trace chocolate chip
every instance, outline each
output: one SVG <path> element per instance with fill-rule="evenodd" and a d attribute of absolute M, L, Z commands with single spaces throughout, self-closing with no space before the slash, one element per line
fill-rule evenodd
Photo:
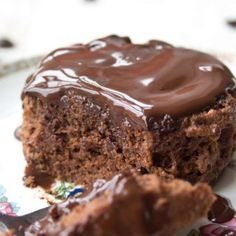
<path fill-rule="evenodd" d="M 228 20 L 227 23 L 229 26 L 236 28 L 236 20 Z"/>
<path fill-rule="evenodd" d="M 13 41 L 12 43 L 9 39 L 5 38 L 1 38 L 3 39 L 0 39 L 0 48 L 9 48 L 14 47 Z"/>

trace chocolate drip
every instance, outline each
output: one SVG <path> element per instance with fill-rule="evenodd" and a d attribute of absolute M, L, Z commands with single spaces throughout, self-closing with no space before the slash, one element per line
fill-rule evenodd
<path fill-rule="evenodd" d="M 14 136 L 17 140 L 21 141 L 21 126 L 20 126 L 16 128 L 14 132 Z"/>
<path fill-rule="evenodd" d="M 236 231 L 234 230 L 227 230 L 223 231 L 220 235 L 221 236 L 236 236 Z"/>
<path fill-rule="evenodd" d="M 229 200 L 221 196 L 217 195 L 217 199 L 211 208 L 211 209 L 208 214 L 208 219 L 213 222 L 216 223 L 224 223 L 233 219 L 236 213 L 231 204 Z"/>
<path fill-rule="evenodd" d="M 204 108 L 215 103 L 217 96 L 221 95 L 234 88 L 233 76 L 226 66 L 215 58 L 207 54 L 183 48 L 177 48 L 160 41 L 153 40 L 146 44 L 141 45 L 137 44 L 132 44 L 129 38 L 123 38 L 116 36 L 110 36 L 105 38 L 97 40 L 85 45 L 78 44 L 67 48 L 57 49 L 42 60 L 41 64 L 36 72 L 31 76 L 28 79 L 23 92 L 23 97 L 27 94 L 38 97 L 48 103 L 56 102 L 60 104 L 61 97 L 66 95 L 68 90 L 72 91 L 78 95 L 92 98 L 101 105 L 107 104 L 113 114 L 119 114 L 121 110 L 129 119 L 143 126 L 142 127 L 151 129 L 155 126 L 155 122 L 167 114 L 173 117 L 180 117 L 204 110 Z M 115 119 L 122 119 L 121 116 L 114 115 Z"/>

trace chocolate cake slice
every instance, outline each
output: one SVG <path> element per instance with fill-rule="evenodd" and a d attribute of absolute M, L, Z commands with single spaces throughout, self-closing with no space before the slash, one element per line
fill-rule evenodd
<path fill-rule="evenodd" d="M 67 48 L 57 49 L 44 58 L 34 73 L 27 79 L 22 95 L 24 112 L 23 116 L 22 135 L 23 148 L 27 163 L 27 181 L 28 185 L 37 184 L 43 175 L 53 178 L 82 183 L 89 183 L 98 178 L 108 178 L 125 169 L 134 169 L 147 173 L 154 173 L 164 177 L 171 178 L 178 177 L 192 182 L 201 181 L 211 182 L 216 179 L 230 161 L 235 147 L 236 119 L 236 105 L 234 77 L 227 67 L 214 57 L 204 53 L 183 48 L 174 47 L 164 42 L 153 40 L 145 44 L 133 44 L 129 39 L 116 36 L 110 36 L 85 44 L 78 44 Z"/>
<path fill-rule="evenodd" d="M 128 176 L 116 175 L 109 181 L 102 184 L 97 182 L 94 189 L 90 194 L 83 198 L 70 200 L 61 204 L 53 206 L 46 217 L 40 221 L 35 223 L 27 229 L 25 235 L 70 236 L 68 235 L 111 236 L 118 236 L 122 235 L 137 236 L 147 236 L 151 235 L 166 236 L 171 236 L 175 235 L 177 230 L 182 229 L 192 223 L 196 220 L 206 215 L 215 198 L 210 188 L 207 184 L 199 184 L 192 186 L 187 182 L 179 180 L 175 180 L 168 182 L 162 180 L 153 174 L 139 176 Z"/>

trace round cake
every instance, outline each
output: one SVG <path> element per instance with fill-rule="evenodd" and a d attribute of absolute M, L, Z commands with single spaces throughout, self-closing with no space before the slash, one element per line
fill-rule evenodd
<path fill-rule="evenodd" d="M 211 182 L 215 180 L 229 163 L 232 157 L 235 146 L 236 132 L 236 102 L 234 77 L 227 67 L 213 56 L 197 51 L 176 47 L 161 41 L 152 40 L 145 44 L 133 44 L 128 37 L 109 36 L 104 38 L 95 40 L 87 44 L 78 44 L 65 48 L 57 49 L 44 58 L 36 70 L 27 80 L 22 94 L 23 106 L 22 142 L 27 163 L 26 174 L 26 185 L 46 184 L 54 179 L 58 179 L 86 184 L 91 182 L 98 178 L 108 179 L 115 174 L 130 168 L 142 173 L 155 173 L 164 178 L 181 178 L 194 183 L 198 181 Z"/>

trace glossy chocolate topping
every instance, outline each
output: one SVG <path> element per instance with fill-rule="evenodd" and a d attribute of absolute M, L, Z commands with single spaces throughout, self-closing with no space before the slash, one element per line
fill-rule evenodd
<path fill-rule="evenodd" d="M 80 44 L 69 47 L 56 50 L 50 54 L 43 60 L 38 69 L 27 81 L 22 95 L 28 94 L 44 99 L 48 102 L 58 102 L 68 89 L 72 89 L 79 95 L 89 97 L 102 104 L 108 104 L 111 108 L 111 110 L 122 109 L 127 116 L 149 127 L 149 122 L 161 118 L 166 114 L 170 115 L 174 117 L 179 117 L 197 112 L 214 103 L 217 96 L 223 94 L 229 89 L 234 87 L 233 76 L 226 66 L 213 57 L 203 53 L 183 48 L 177 48 L 163 42 L 153 40 L 144 45 L 132 44 L 128 38 L 123 38 L 116 36 L 110 36 L 105 38 L 93 41 L 85 45 Z"/>
<path fill-rule="evenodd" d="M 208 219 L 213 222 L 216 223 L 223 223 L 227 222 L 231 220 L 235 217 L 236 213 L 231 204 L 229 200 L 221 196 L 217 195 L 217 199 L 212 206 L 208 214 Z"/>
<path fill-rule="evenodd" d="M 211 208 L 208 214 L 208 219 L 214 223 L 214 224 L 205 225 L 201 227 L 200 228 L 201 235 L 206 235 L 231 236 L 235 236 L 236 234 L 235 221 L 235 215 L 236 213 L 230 201 L 222 196 L 216 195 L 217 199 L 216 200 L 211 207 Z"/>

